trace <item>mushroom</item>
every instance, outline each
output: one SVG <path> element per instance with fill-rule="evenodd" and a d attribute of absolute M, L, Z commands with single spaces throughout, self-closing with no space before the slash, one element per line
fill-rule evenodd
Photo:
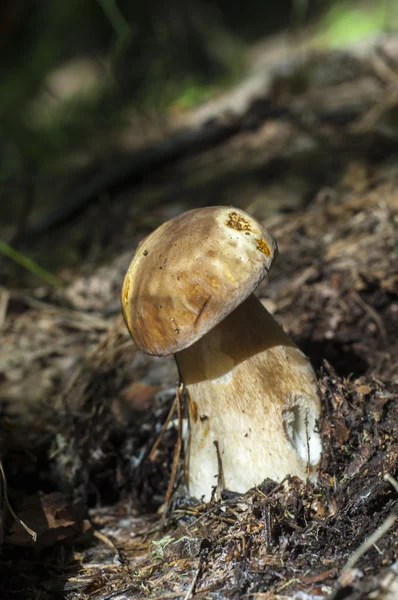
<path fill-rule="evenodd" d="M 219 479 L 224 487 L 237 492 L 244 492 L 268 478 L 279 481 L 288 475 L 315 479 L 321 452 L 321 441 L 317 428 L 320 406 L 315 374 L 308 359 L 280 327 L 253 292 L 268 273 L 277 250 L 276 242 L 265 228 L 242 210 L 228 207 L 207 207 L 188 211 L 163 224 L 140 243 L 125 277 L 122 292 L 122 306 L 126 324 L 138 348 L 148 354 L 162 356 L 174 353 L 188 400 L 189 428 L 185 469 L 190 495 L 208 500 Z"/>

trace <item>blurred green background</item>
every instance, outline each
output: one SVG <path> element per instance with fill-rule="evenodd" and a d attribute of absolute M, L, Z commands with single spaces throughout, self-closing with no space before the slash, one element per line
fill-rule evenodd
<path fill-rule="evenodd" d="M 219 94 L 242 79 L 249 68 L 250 49 L 268 37 L 284 34 L 313 47 L 337 47 L 352 43 L 372 34 L 394 30 L 398 24 L 397 0 L 281 0 L 277 2 L 253 0 L 242 2 L 230 0 L 145 0 L 67 0 L 3 0 L 0 7 L 0 238 L 8 241 L 21 236 L 37 218 L 63 202 L 65 182 L 78 177 L 79 170 L 89 168 L 93 159 L 108 159 L 120 146 L 120 137 L 127 128 L 130 132 L 130 148 L 148 139 L 161 137 L 168 120 Z M 7 248 L 0 244 L 0 252 L 7 253 Z"/>

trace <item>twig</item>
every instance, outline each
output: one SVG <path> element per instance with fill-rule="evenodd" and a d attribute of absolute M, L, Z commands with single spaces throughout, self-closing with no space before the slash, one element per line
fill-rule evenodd
<path fill-rule="evenodd" d="M 98 599 L 101 600 L 109 600 L 114 597 L 119 595 L 126 594 L 127 592 L 134 591 L 132 592 L 137 591 L 139 590 L 138 586 L 134 585 L 130 585 L 130 586 L 123 588 L 115 590 Z"/>
<path fill-rule="evenodd" d="M 7 481 L 3 466 L 0 459 L 0 476 L 3 482 L 3 496 L 5 504 L 7 508 L 13 517 L 25 530 L 32 538 L 33 543 L 36 543 L 37 539 L 37 533 L 28 527 L 16 514 L 12 508 L 9 502 L 8 497 L 8 492 Z"/>
<path fill-rule="evenodd" d="M 277 593 L 278 593 L 287 587 L 293 584 L 294 583 L 301 583 L 301 580 L 297 578 L 292 578 L 284 583 L 279 587 L 277 589 Z"/>
<path fill-rule="evenodd" d="M 395 108 L 397 104 L 396 85 L 394 81 L 393 87 L 387 88 L 384 95 L 384 99 L 374 105 L 360 118 L 358 122 L 355 122 L 351 125 L 350 130 L 355 133 L 366 133 L 373 129 L 382 118 L 386 116 L 390 110 Z"/>
<path fill-rule="evenodd" d="M 111 539 L 101 532 L 95 529 L 93 534 L 96 538 L 104 543 L 109 547 L 116 553 L 114 554 L 120 555 L 120 553 L 118 549 Z"/>
<path fill-rule="evenodd" d="M 216 440 L 212 443 L 214 443 L 216 450 L 217 455 L 218 471 L 217 479 L 216 498 L 217 501 L 220 501 L 222 497 L 222 491 L 225 487 L 223 468 L 221 456 L 219 448 L 219 445 L 217 440 Z"/>
<path fill-rule="evenodd" d="M 398 484 L 397 480 L 392 477 L 389 473 L 388 473 L 384 475 L 384 480 L 388 482 L 394 488 L 398 495 Z"/>
<path fill-rule="evenodd" d="M 181 597 L 181 592 L 179 591 L 177 592 L 172 592 L 164 594 L 160 596 L 157 596 L 151 599 L 152 600 L 167 600 L 173 598 L 177 598 Z"/>
<path fill-rule="evenodd" d="M 375 322 L 379 330 L 381 336 L 383 340 L 387 345 L 388 341 L 388 338 L 385 327 L 383 321 L 380 316 L 375 309 L 368 304 L 356 291 L 353 291 L 352 294 L 357 303 L 361 306 L 364 311 L 369 314 L 369 315 Z"/>
<path fill-rule="evenodd" d="M 89 313 L 60 306 L 39 300 L 28 295 L 13 294 L 13 298 L 24 302 L 29 307 L 34 309 L 46 311 L 50 314 L 54 314 L 63 318 L 72 320 L 76 324 L 79 322 L 87 322 L 87 328 L 95 328 L 105 330 L 110 330 L 114 328 L 114 322 Z"/>
<path fill-rule="evenodd" d="M 181 383 L 177 389 L 176 396 L 177 411 L 178 425 L 178 437 L 174 453 L 170 477 L 165 499 L 165 510 L 164 515 L 166 515 L 167 511 L 170 501 L 176 477 L 177 469 L 182 447 L 182 418 L 183 414 L 182 407 L 182 397 L 183 383 Z"/>
<path fill-rule="evenodd" d="M 263 532 L 265 543 L 265 549 L 268 553 L 271 546 L 271 512 L 269 504 L 267 503 L 263 510 L 264 534 Z"/>
<path fill-rule="evenodd" d="M 199 578 L 202 568 L 204 560 L 204 555 L 203 551 L 202 551 L 199 556 L 198 566 L 197 567 L 192 581 L 183 600 L 190 600 L 190 598 L 194 595 L 195 587 Z"/>
<path fill-rule="evenodd" d="M 159 445 L 170 422 L 176 408 L 177 400 L 177 391 L 174 399 L 166 419 L 156 440 L 153 445 L 151 450 L 149 454 L 149 460 L 154 461 L 155 459 L 155 454 Z"/>

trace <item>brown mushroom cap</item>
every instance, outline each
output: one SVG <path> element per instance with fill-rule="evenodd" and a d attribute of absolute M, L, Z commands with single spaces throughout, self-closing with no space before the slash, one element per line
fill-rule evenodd
<path fill-rule="evenodd" d="M 160 356 L 175 353 L 191 345 L 219 323 L 249 296 L 267 274 L 277 250 L 276 243 L 268 231 L 249 215 L 239 209 L 227 207 L 206 207 L 186 212 L 166 222 L 141 242 L 125 276 L 122 292 L 122 309 L 129 330 L 138 348 L 146 353 Z"/>

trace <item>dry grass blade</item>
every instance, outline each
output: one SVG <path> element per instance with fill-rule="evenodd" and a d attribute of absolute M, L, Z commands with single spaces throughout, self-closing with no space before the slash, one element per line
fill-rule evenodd
<path fill-rule="evenodd" d="M 398 495 L 398 483 L 396 479 L 392 477 L 388 472 L 384 477 L 384 480 L 388 482 L 394 488 Z"/>
<path fill-rule="evenodd" d="M 13 517 L 25 530 L 32 538 L 33 543 L 36 543 L 37 539 L 37 533 L 28 527 L 16 514 L 12 508 L 9 502 L 8 497 L 8 492 L 7 481 L 3 466 L 0 459 L 0 476 L 3 482 L 3 495 L 5 504 L 10 513 Z"/>
<path fill-rule="evenodd" d="M 351 556 L 343 568 L 342 573 L 345 573 L 350 570 L 363 555 L 373 546 L 377 543 L 394 524 L 398 516 L 394 511 L 392 514 L 387 517 L 380 527 L 367 538 Z M 390 474 L 386 474 L 384 478 L 395 490 L 398 494 L 398 483 Z"/>
<path fill-rule="evenodd" d="M 348 571 L 352 569 L 357 562 L 373 545 L 377 543 L 394 524 L 397 518 L 397 514 L 392 514 L 384 521 L 382 525 L 367 538 L 351 556 L 343 568 L 342 573 L 346 573 Z"/>

